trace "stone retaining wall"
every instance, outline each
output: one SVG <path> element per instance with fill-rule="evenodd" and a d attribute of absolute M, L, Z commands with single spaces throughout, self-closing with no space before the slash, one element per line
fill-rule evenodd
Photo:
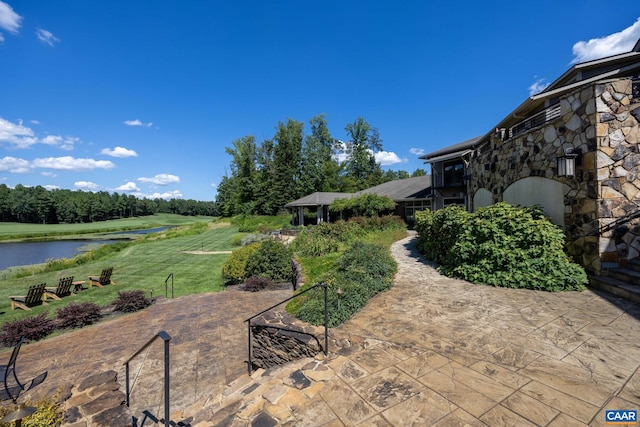
<path fill-rule="evenodd" d="M 316 328 L 297 325 L 296 320 L 284 312 L 267 312 L 252 321 L 252 365 L 253 369 L 261 368 L 266 369 L 285 364 L 306 357 L 313 357 L 323 350 L 317 335 Z"/>

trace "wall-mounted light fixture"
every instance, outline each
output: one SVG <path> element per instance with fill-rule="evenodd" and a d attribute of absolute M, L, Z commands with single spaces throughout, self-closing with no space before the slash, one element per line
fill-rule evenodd
<path fill-rule="evenodd" d="M 567 151 L 562 155 L 557 157 L 557 171 L 559 177 L 571 177 L 575 176 L 576 165 L 579 151 L 571 150 L 572 151 Z"/>

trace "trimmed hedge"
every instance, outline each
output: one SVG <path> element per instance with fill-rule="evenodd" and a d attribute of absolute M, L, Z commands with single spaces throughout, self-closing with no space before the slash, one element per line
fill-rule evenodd
<path fill-rule="evenodd" d="M 246 264 L 245 273 L 244 277 L 259 277 L 268 278 L 276 282 L 290 281 L 292 273 L 291 261 L 293 256 L 291 251 L 286 245 L 279 241 L 271 240 L 267 240 L 262 242 L 257 250 L 249 255 Z"/>
<path fill-rule="evenodd" d="M 419 235 L 418 248 L 428 258 L 440 264 L 438 270 L 446 275 L 463 279 L 473 283 L 486 284 L 494 286 L 552 291 L 584 290 L 587 283 L 586 273 L 582 267 L 572 262 L 563 250 L 565 238 L 562 229 L 551 223 L 537 206 L 518 208 L 503 202 L 479 210 L 471 215 L 455 205 L 435 212 L 425 211 L 416 213 L 416 229 Z"/>

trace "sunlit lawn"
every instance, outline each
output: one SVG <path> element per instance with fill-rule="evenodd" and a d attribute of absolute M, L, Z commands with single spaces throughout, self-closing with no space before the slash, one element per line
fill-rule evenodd
<path fill-rule="evenodd" d="M 0 283 L 0 313 L 0 324 L 47 311 L 54 317 L 55 310 L 72 302 L 94 302 L 100 305 L 106 305 L 112 302 L 117 296 L 118 291 L 142 289 L 148 297 L 153 289 L 153 296 L 165 296 L 165 279 L 173 273 L 174 293 L 176 297 L 189 294 L 218 291 L 222 289 L 220 271 L 229 254 L 189 254 L 184 251 L 230 251 L 237 248 L 232 245 L 232 237 L 239 232 L 237 227 L 226 225 L 221 225 L 208 229 L 201 234 L 154 241 L 133 245 L 104 260 L 96 261 L 65 270 L 6 280 Z M 100 275 L 102 268 L 111 266 L 114 268 L 112 278 L 117 284 L 100 288 L 94 287 L 82 291 L 74 296 L 65 297 L 60 301 L 52 301 L 46 306 L 33 307 L 31 311 L 19 310 L 11 311 L 9 295 L 24 295 L 30 285 L 45 282 L 50 286 L 56 286 L 59 278 L 73 275 L 75 280 L 86 280 L 89 275 Z M 171 278 L 168 282 L 168 293 L 171 297 Z"/>

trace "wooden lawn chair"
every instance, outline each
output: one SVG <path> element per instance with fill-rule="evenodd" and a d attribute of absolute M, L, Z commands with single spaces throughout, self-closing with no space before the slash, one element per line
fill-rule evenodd
<path fill-rule="evenodd" d="M 113 267 L 109 267 L 102 270 L 101 276 L 89 276 L 89 287 L 93 286 L 102 287 L 106 285 L 115 285 L 115 282 L 111 280 L 112 270 L 113 272 Z"/>
<path fill-rule="evenodd" d="M 63 297 L 67 296 L 72 295 L 71 288 L 73 281 L 73 276 L 72 276 L 59 279 L 58 287 L 45 287 L 44 298 L 45 302 L 48 297 L 49 297 L 55 300 L 59 300 Z"/>
<path fill-rule="evenodd" d="M 24 341 L 24 337 L 22 337 L 19 342 L 15 345 L 8 363 L 7 365 L 0 365 L 0 370 L 3 380 L 3 387 L 0 391 L 0 401 L 6 401 L 11 400 L 15 405 L 21 394 L 40 384 L 46 379 L 48 372 L 45 372 L 24 383 L 19 380 L 17 376 L 15 367 L 20 349 Z M 10 379 L 12 375 L 13 380 Z"/>
<path fill-rule="evenodd" d="M 43 295 L 45 291 L 46 283 L 35 285 L 30 286 L 26 296 L 8 296 L 11 300 L 11 310 L 15 310 L 16 307 L 26 310 L 30 310 L 32 306 L 47 304 L 43 299 Z"/>

